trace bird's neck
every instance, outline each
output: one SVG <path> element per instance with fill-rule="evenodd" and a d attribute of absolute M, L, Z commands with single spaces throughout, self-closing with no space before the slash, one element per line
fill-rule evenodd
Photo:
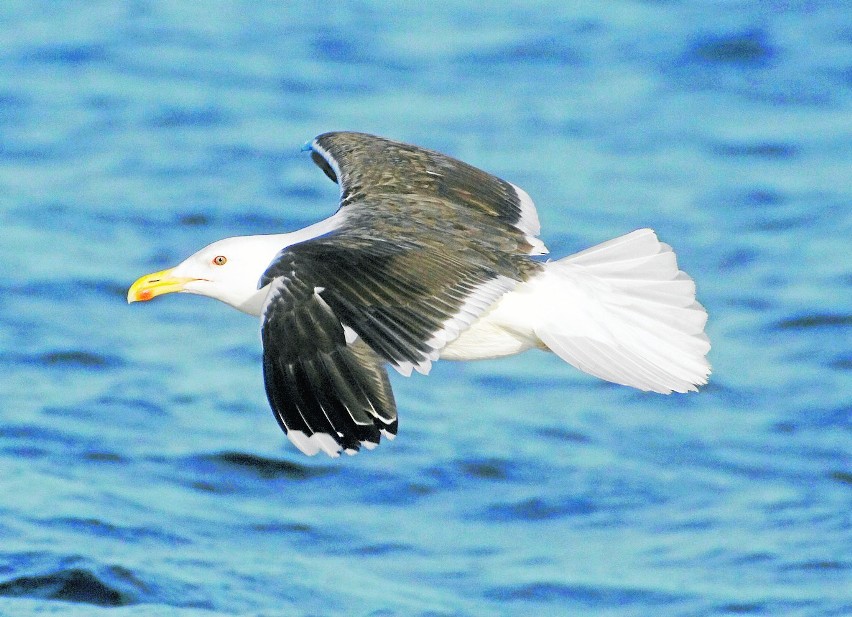
<path fill-rule="evenodd" d="M 291 246 L 323 235 L 332 231 L 340 226 L 345 215 L 338 211 L 334 215 L 302 229 L 287 233 L 251 236 L 252 248 L 257 252 L 259 266 L 256 279 L 258 281 L 280 252 Z M 268 285 L 247 296 L 232 300 L 224 299 L 225 302 L 246 313 L 257 316 L 261 315 L 267 292 Z"/>

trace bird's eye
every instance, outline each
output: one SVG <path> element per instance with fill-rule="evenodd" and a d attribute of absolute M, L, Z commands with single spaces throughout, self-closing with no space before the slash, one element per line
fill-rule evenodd
<path fill-rule="evenodd" d="M 223 256 L 224 255 L 220 255 L 213 258 L 212 262 L 214 265 L 221 266 L 225 265 L 227 262 L 227 257 Z"/>

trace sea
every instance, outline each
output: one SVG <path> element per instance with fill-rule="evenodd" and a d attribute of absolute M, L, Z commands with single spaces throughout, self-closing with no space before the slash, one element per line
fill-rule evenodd
<path fill-rule="evenodd" d="M 850 616 L 852 608 L 852 15 L 848 0 L 311 1 L 5 0 L 0 5 L 0 615 L 223 617 L 757 616 Z M 560 257 L 638 228 L 651 227 L 674 249 L 709 313 L 711 382 L 697 394 L 663 396 L 601 382 L 540 351 L 481 363 L 438 362 L 428 377 L 391 375 L 401 416 L 398 438 L 350 458 L 305 457 L 280 432 L 264 398 L 258 320 L 207 298 L 178 294 L 128 306 L 126 289 L 139 276 L 174 264 L 223 236 L 294 231 L 336 210 L 339 190 L 313 165 L 301 144 L 331 129 L 369 132 L 446 152 L 525 188 L 536 202 L 551 256 Z"/>

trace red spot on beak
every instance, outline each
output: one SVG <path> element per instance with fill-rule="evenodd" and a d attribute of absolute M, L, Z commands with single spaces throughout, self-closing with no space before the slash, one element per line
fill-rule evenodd
<path fill-rule="evenodd" d="M 151 290 L 142 290 L 138 295 L 138 299 L 141 301 L 146 301 L 150 300 L 153 296 L 153 294 Z"/>

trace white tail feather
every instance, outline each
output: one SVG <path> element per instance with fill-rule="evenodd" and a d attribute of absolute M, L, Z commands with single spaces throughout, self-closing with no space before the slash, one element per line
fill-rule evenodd
<path fill-rule="evenodd" d="M 545 345 L 564 360 L 583 371 L 612 382 L 662 393 L 691 391 L 707 382 L 711 367 L 705 357 L 710 348 L 709 340 L 703 331 L 707 318 L 706 310 L 695 300 L 695 286 L 691 279 L 679 269 L 671 247 L 659 241 L 652 229 L 641 229 L 560 260 L 548 263 L 543 273 L 529 282 L 531 295 L 537 299 L 534 332 Z"/>

